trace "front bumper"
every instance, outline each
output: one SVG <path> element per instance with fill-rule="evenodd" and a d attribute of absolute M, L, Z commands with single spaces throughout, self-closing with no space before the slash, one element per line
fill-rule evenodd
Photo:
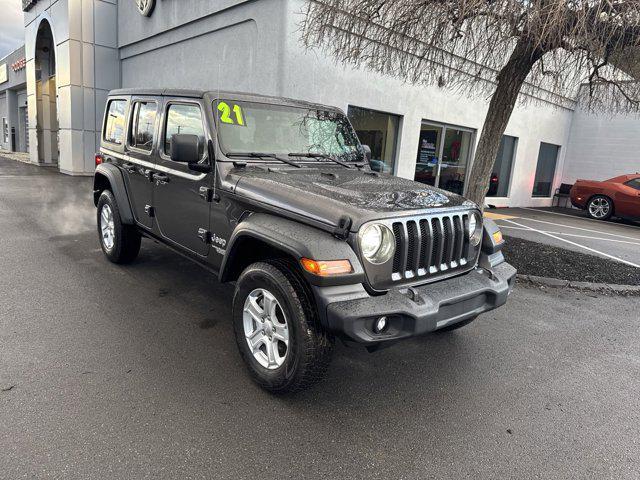
<path fill-rule="evenodd" d="M 437 282 L 417 287 L 392 289 L 386 295 L 372 296 L 363 291 L 340 289 L 321 289 L 316 292 L 316 297 L 320 306 L 325 308 L 326 316 L 322 315 L 326 327 L 347 340 L 372 346 L 430 332 L 451 324 L 463 321 L 503 305 L 514 285 L 516 272 L 515 268 L 504 262 L 489 269 L 477 268 L 465 274 Z M 375 320 L 382 316 L 387 316 L 388 326 L 382 333 L 375 333 L 373 328 Z"/>

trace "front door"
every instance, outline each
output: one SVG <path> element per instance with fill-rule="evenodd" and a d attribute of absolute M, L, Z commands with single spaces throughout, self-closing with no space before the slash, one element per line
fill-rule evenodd
<path fill-rule="evenodd" d="M 18 145 L 18 150 L 21 152 L 28 152 L 28 122 L 27 107 L 20 107 L 18 111 L 19 112 L 18 135 L 19 140 Z"/>
<path fill-rule="evenodd" d="M 154 202 L 157 233 L 167 240 L 201 256 L 206 256 L 209 249 L 207 238 L 203 233 L 209 231 L 209 218 L 210 204 L 201 190 L 211 186 L 212 175 L 191 171 L 186 164 L 172 161 L 170 155 L 171 136 L 175 134 L 196 134 L 200 140 L 201 162 L 208 162 L 206 145 L 208 138 L 204 124 L 204 107 L 202 103 L 187 101 L 180 99 L 169 99 L 164 106 L 162 131 L 157 165 L 154 176 Z"/>
<path fill-rule="evenodd" d="M 126 152 L 127 157 L 122 164 L 123 173 L 131 199 L 134 215 L 137 222 L 148 228 L 152 228 L 153 218 L 150 209 L 153 203 L 153 185 L 150 180 L 150 174 L 155 164 L 153 154 L 155 144 L 159 106 L 157 100 L 142 97 L 132 99 L 130 110 L 132 112 L 130 117 Z"/>

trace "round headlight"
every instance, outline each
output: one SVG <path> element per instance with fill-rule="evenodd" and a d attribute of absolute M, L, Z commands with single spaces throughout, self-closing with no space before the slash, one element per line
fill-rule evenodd
<path fill-rule="evenodd" d="M 370 224 L 361 231 L 359 237 L 360 248 L 363 255 L 369 262 L 376 264 L 381 264 L 387 262 L 393 255 L 395 251 L 395 238 L 392 231 L 383 224 Z"/>
<path fill-rule="evenodd" d="M 470 241 L 473 246 L 478 246 L 482 239 L 482 220 L 479 213 L 473 212 L 469 218 L 469 233 L 468 231 Z"/>

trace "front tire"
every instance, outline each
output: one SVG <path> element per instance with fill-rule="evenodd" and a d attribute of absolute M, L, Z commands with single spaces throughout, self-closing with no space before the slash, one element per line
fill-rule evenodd
<path fill-rule="evenodd" d="M 97 225 L 98 233 L 102 250 L 106 257 L 112 262 L 118 264 L 124 264 L 132 262 L 137 256 L 140 250 L 141 236 L 134 226 L 123 224 L 121 218 L 117 203 L 111 191 L 105 190 L 100 195 L 97 207 Z"/>
<path fill-rule="evenodd" d="M 287 393 L 306 389 L 323 378 L 330 362 L 334 339 L 319 323 L 312 293 L 293 263 L 285 260 L 272 260 L 265 262 L 257 262 L 246 268 L 237 281 L 233 301 L 233 325 L 238 348 L 253 380 L 264 389 L 276 393 Z"/>
<path fill-rule="evenodd" d="M 609 219 L 612 215 L 614 210 L 614 206 L 612 200 L 606 196 L 600 195 L 596 195 L 590 199 L 587 205 L 587 213 L 590 218 L 598 220 L 605 220 Z"/>

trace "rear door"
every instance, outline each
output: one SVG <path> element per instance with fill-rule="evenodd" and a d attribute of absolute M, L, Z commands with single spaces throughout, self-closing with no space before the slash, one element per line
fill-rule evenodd
<path fill-rule="evenodd" d="M 209 138 L 205 124 L 204 105 L 202 101 L 178 98 L 166 98 L 163 108 L 163 117 L 154 178 L 154 197 L 157 234 L 170 241 L 200 256 L 206 256 L 209 250 L 208 237 L 210 204 L 207 200 L 207 189 L 211 186 L 213 175 L 191 171 L 186 164 L 172 161 L 170 157 L 171 136 L 175 134 L 191 134 L 199 136 L 200 148 L 200 163 L 208 162 L 206 145 Z"/>
<path fill-rule="evenodd" d="M 136 221 L 147 228 L 151 228 L 153 224 L 153 185 L 150 176 L 155 166 L 154 155 L 157 136 L 159 101 L 152 97 L 132 97 L 129 110 L 130 114 L 125 160 L 122 164 L 126 184 L 129 192 Z"/>

